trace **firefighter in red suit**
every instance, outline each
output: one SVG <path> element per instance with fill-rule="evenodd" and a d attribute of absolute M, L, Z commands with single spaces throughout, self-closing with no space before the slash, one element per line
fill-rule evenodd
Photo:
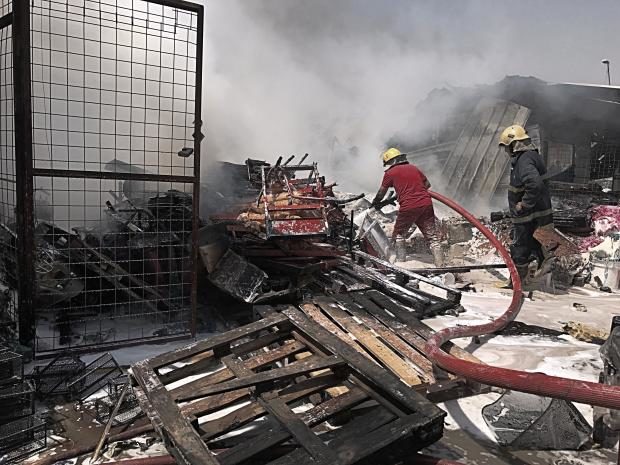
<path fill-rule="evenodd" d="M 382 154 L 383 163 L 386 168 L 381 186 L 371 205 L 376 207 L 383 199 L 390 188 L 395 188 L 399 205 L 399 209 L 391 240 L 395 241 L 398 236 L 405 237 L 413 225 L 419 228 L 431 250 L 436 267 L 444 267 L 444 259 L 440 236 L 429 190 L 431 186 L 425 175 L 414 165 L 408 162 L 405 154 L 394 148 L 390 148 Z"/>

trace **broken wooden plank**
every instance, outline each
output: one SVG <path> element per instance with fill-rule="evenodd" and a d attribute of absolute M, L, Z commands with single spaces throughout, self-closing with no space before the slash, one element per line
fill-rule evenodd
<path fill-rule="evenodd" d="M 149 365 L 154 369 L 158 369 L 176 362 L 180 362 L 199 353 L 211 350 L 216 351 L 224 347 L 228 348 L 226 354 L 230 352 L 229 346 L 232 342 L 278 325 L 287 324 L 288 322 L 287 317 L 277 314 L 271 316 L 250 324 L 236 328 L 225 333 L 211 337 L 207 339 L 195 342 L 185 347 L 166 353 L 158 355 L 148 360 Z"/>
<path fill-rule="evenodd" d="M 422 377 L 425 383 L 431 384 L 437 382 L 433 372 L 433 364 L 423 355 L 406 342 L 406 340 L 387 326 L 383 324 L 363 308 L 358 307 L 349 296 L 344 296 L 340 295 L 337 300 L 343 306 L 353 315 L 358 318 L 367 326 L 373 330 L 391 346 L 400 353 L 415 366 Z"/>
<path fill-rule="evenodd" d="M 323 311 L 328 314 L 359 341 L 360 344 L 394 373 L 406 384 L 410 386 L 420 385 L 422 381 L 414 369 L 382 342 L 369 332 L 370 330 L 357 323 L 343 310 L 339 308 L 335 302 L 331 302 L 321 299 L 317 299 L 316 302 Z"/>
<path fill-rule="evenodd" d="M 188 465 L 219 465 L 214 455 L 208 448 L 194 429 L 179 412 L 178 408 L 169 394 L 157 377 L 153 369 L 145 361 L 135 364 L 132 368 L 132 373 L 140 385 L 141 389 L 148 394 L 149 406 L 143 406 L 154 426 L 164 441 L 173 446 L 169 449 L 179 464 Z M 174 437 L 166 433 L 171 429 L 175 431 Z"/>
<path fill-rule="evenodd" d="M 414 330 L 425 340 L 429 339 L 435 332 L 433 329 L 418 319 L 413 313 L 401 308 L 399 311 L 398 307 L 393 307 L 393 312 L 391 307 L 390 310 L 399 320 L 410 328 Z M 448 342 L 441 347 L 449 353 L 460 358 L 478 363 L 481 361 L 463 349 L 450 342 Z M 375 291 L 368 291 L 367 295 L 374 299 L 384 299 L 385 297 Z"/>
<path fill-rule="evenodd" d="M 217 456 L 221 465 L 235 465 L 249 459 L 262 451 L 267 450 L 289 439 L 291 434 L 275 421 L 270 421 L 269 424 L 259 427 L 261 432 L 257 436 L 223 452 Z M 336 398 L 332 398 L 304 413 L 299 418 L 310 427 L 327 420 L 345 409 L 353 407 L 367 399 L 366 395 L 359 390 L 353 390 Z"/>
<path fill-rule="evenodd" d="M 356 341 L 351 338 L 350 335 L 345 332 L 341 329 L 321 312 L 321 310 L 311 303 L 305 303 L 300 305 L 300 308 L 311 318 L 325 328 L 348 343 L 358 352 L 366 357 L 370 358 L 368 354 L 358 345 Z"/>
<path fill-rule="evenodd" d="M 241 426 L 261 416 L 265 415 L 265 410 L 263 406 L 255 402 L 242 407 L 222 417 L 212 420 L 201 425 L 201 437 L 205 440 L 213 439 Z M 279 391 L 279 395 L 287 402 L 293 402 L 307 397 L 317 392 L 320 392 L 341 382 L 340 377 L 332 374 L 306 379 L 283 390 Z M 214 396 L 209 398 L 218 397 Z"/>
<path fill-rule="evenodd" d="M 304 350 L 304 345 L 296 341 L 290 341 L 279 347 L 252 357 L 245 362 L 248 368 L 253 369 L 261 368 L 272 364 Z M 227 381 L 234 378 L 234 374 L 227 368 L 223 369 L 170 390 L 171 395 L 176 399 L 183 398 L 204 386 L 208 386 Z"/>
<path fill-rule="evenodd" d="M 311 334 L 313 339 L 333 353 L 338 353 L 341 358 L 347 362 L 359 373 L 369 381 L 381 392 L 389 393 L 390 397 L 408 409 L 419 414 L 423 417 L 433 421 L 437 418 L 443 418 L 446 414 L 435 406 L 431 404 L 422 396 L 402 383 L 394 374 L 372 363 L 347 344 L 334 335 L 311 320 L 299 310 L 289 306 L 283 312 L 295 326 L 307 334 Z"/>
<path fill-rule="evenodd" d="M 278 423 L 268 419 L 266 423 L 257 427 L 256 436 L 218 454 L 218 459 L 221 465 L 234 465 L 248 459 L 261 452 L 282 443 L 291 437 L 290 433 Z M 340 412 L 360 404 L 369 398 L 361 389 L 353 389 L 341 396 L 330 399 L 300 415 L 300 420 L 311 427 L 329 419 Z M 281 398 L 286 402 L 297 400 L 296 398 L 282 396 Z M 254 404 L 261 408 L 261 413 L 265 412 L 261 405 Z"/>
<path fill-rule="evenodd" d="M 282 368 L 278 368 L 255 374 L 246 378 L 240 379 L 236 379 L 212 385 L 196 387 L 190 392 L 181 397 L 177 397 L 179 401 L 187 401 L 206 396 L 232 391 L 249 387 L 253 387 L 278 381 L 288 379 L 301 375 L 327 368 L 337 368 L 345 365 L 345 361 L 338 356 L 330 356 L 323 358 L 314 358 L 311 360 L 303 360 Z"/>
<path fill-rule="evenodd" d="M 339 462 L 336 457 L 322 440 L 296 415 L 287 406 L 281 399 L 276 397 L 265 401 L 264 406 L 290 434 L 297 442 L 313 459 L 312 463 L 327 465 L 338 464 Z"/>

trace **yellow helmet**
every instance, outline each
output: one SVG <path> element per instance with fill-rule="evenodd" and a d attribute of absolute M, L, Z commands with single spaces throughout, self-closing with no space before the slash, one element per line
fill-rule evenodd
<path fill-rule="evenodd" d="M 519 125 L 513 125 L 508 127 L 504 130 L 500 136 L 499 145 L 502 146 L 508 146 L 514 141 L 518 141 L 525 140 L 530 138 L 523 127 Z"/>
<path fill-rule="evenodd" d="M 404 155 L 401 151 L 396 148 L 390 148 L 384 152 L 381 156 L 384 165 L 385 165 L 391 160 L 392 160 L 397 157 Z"/>

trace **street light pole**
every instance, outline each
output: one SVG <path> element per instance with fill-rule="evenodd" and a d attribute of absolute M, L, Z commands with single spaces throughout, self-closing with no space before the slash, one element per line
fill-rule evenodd
<path fill-rule="evenodd" d="M 608 85 L 611 85 L 610 72 L 610 60 L 608 59 L 604 59 L 603 58 L 602 63 L 606 65 L 608 81 Z"/>

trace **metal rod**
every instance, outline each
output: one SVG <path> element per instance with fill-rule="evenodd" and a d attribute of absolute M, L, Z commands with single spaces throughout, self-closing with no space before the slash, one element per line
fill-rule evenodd
<path fill-rule="evenodd" d="M 13 14 L 11 13 L 9 13 L 1 17 L 0 18 L 0 29 L 7 27 L 7 26 L 12 24 L 13 20 Z"/>
<path fill-rule="evenodd" d="M 12 29 L 13 63 L 14 120 L 15 128 L 14 137 L 15 147 L 16 203 L 15 207 L 16 213 L 18 293 L 18 323 L 20 343 L 26 346 L 34 347 L 36 317 L 35 316 L 34 301 L 36 276 L 35 271 L 35 263 L 33 173 L 32 105 L 31 87 L 30 24 L 30 1 L 13 0 L 13 24 Z"/>
<path fill-rule="evenodd" d="M 295 155 L 291 155 L 284 163 L 283 165 L 285 166 L 295 158 Z"/>
<path fill-rule="evenodd" d="M 305 160 L 309 155 L 308 153 L 305 153 L 297 165 L 298 166 L 300 166 Z"/>
<path fill-rule="evenodd" d="M 192 210 L 191 256 L 192 264 L 191 289 L 191 307 L 190 328 L 192 337 L 195 337 L 197 332 L 197 304 L 199 261 L 198 250 L 200 219 L 200 194 L 201 186 L 200 182 L 201 168 L 201 143 L 204 137 L 201 131 L 202 127 L 202 81 L 203 59 L 203 45 L 204 17 L 203 6 L 199 5 L 197 9 L 197 38 L 195 92 L 195 105 L 194 128 L 193 139 L 194 137 L 194 158 Z"/>
<path fill-rule="evenodd" d="M 55 177 L 100 179 L 123 180 L 151 181 L 156 182 L 169 182 L 193 184 L 195 181 L 195 176 L 171 175 L 164 175 L 144 173 L 132 173 L 110 172 L 75 170 L 47 169 L 43 168 L 33 168 L 33 175 L 43 177 Z M 198 153 L 195 157 L 200 158 Z"/>
<path fill-rule="evenodd" d="M 101 437 L 94 452 L 90 461 L 90 463 L 94 463 L 98 460 L 101 450 L 105 443 L 108 438 L 110 430 L 120 407 L 130 386 L 130 380 L 124 386 L 122 391 L 117 402 L 105 427 Z"/>
<path fill-rule="evenodd" d="M 351 258 L 353 258 L 352 253 L 353 249 L 353 245 L 354 225 L 354 210 L 352 210 L 350 216 L 350 221 L 349 242 L 348 244 L 349 252 L 351 254 Z"/>

